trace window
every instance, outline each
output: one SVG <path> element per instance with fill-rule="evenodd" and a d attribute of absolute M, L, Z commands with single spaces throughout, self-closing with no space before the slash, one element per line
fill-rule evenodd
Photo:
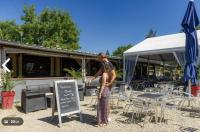
<path fill-rule="evenodd" d="M 32 56 L 34 55 L 23 55 L 23 76 L 26 77 L 46 77 L 50 76 L 50 57 Z"/>
<path fill-rule="evenodd" d="M 61 71 L 61 75 L 64 76 L 70 77 L 70 74 L 66 72 L 68 71 L 64 70 L 67 68 L 68 69 L 74 69 L 76 71 L 81 69 L 81 68 L 80 64 L 81 66 L 81 60 L 78 60 L 80 63 L 79 65 L 78 63 L 75 59 L 67 58 L 62 58 L 61 61 L 61 67 L 62 67 Z"/>

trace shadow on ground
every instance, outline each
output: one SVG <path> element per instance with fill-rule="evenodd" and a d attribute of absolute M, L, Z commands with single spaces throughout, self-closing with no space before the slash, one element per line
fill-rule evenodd
<path fill-rule="evenodd" d="M 200 110 L 198 109 L 190 108 L 184 107 L 186 108 L 180 108 L 178 109 L 184 112 L 200 112 Z"/>
<path fill-rule="evenodd" d="M 120 114 L 122 116 L 118 118 L 117 117 L 116 121 L 123 124 L 130 124 L 132 123 L 137 124 L 141 126 L 139 123 L 145 123 L 145 119 L 148 123 L 167 123 L 167 119 L 162 118 L 158 117 L 156 118 L 153 114 L 149 116 L 144 116 L 146 115 L 142 114 L 139 116 L 136 114 L 129 113 L 123 114 L 124 113 Z M 133 119 L 132 117 L 133 115 Z"/>
<path fill-rule="evenodd" d="M 200 112 L 196 113 L 198 112 L 191 112 L 189 115 L 189 117 L 196 118 L 200 118 Z"/>
<path fill-rule="evenodd" d="M 95 124 L 96 126 L 96 118 L 95 116 L 83 113 L 82 112 L 82 117 L 83 121 L 80 121 L 80 118 L 77 113 L 77 116 L 76 114 L 68 117 L 67 116 L 63 116 L 62 118 L 62 122 L 63 124 L 68 122 L 75 121 L 81 122 L 86 124 L 94 126 Z M 52 118 L 53 117 L 49 117 L 39 118 L 38 120 L 48 123 L 52 125 L 58 126 L 59 122 L 58 120 L 58 116 L 57 115 L 55 116 Z"/>
<path fill-rule="evenodd" d="M 22 113 L 24 113 L 21 106 L 15 106 L 18 111 Z"/>
<path fill-rule="evenodd" d="M 181 127 L 178 129 L 182 132 L 195 132 L 199 131 L 199 129 L 191 127 Z"/>
<path fill-rule="evenodd" d="M 189 110 L 188 111 L 184 111 L 181 115 L 187 117 L 196 118 L 200 118 L 200 112 L 199 111 L 195 111 L 191 110 L 193 111 Z"/>

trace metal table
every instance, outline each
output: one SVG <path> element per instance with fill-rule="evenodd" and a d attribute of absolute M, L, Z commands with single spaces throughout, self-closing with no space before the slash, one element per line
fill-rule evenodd
<path fill-rule="evenodd" d="M 154 100 L 158 100 L 162 98 L 163 97 L 165 96 L 163 94 L 155 93 L 145 93 L 140 95 L 136 96 L 138 97 L 143 98 L 153 99 Z"/>
<path fill-rule="evenodd" d="M 165 95 L 158 93 L 143 93 L 145 94 L 141 94 L 137 96 L 138 98 L 143 99 L 144 99 L 144 101 L 150 104 L 154 103 L 156 104 L 155 111 L 156 109 L 155 120 L 157 124 L 158 116 L 158 109 L 157 107 L 158 105 L 162 107 L 160 107 L 161 109 L 160 114 L 160 118 L 163 119 L 164 119 L 164 112 L 165 106 L 165 102 L 162 101 L 162 99 Z"/>

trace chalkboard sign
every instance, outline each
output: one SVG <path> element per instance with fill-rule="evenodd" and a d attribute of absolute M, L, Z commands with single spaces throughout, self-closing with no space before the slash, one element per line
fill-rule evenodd
<path fill-rule="evenodd" d="M 76 80 L 61 80 L 59 81 L 55 81 L 55 92 L 57 105 L 59 121 L 60 126 L 62 126 L 62 122 L 61 117 L 64 116 L 73 114 L 78 113 L 80 113 L 80 120 L 81 118 L 80 103 L 79 99 L 78 88 Z"/>

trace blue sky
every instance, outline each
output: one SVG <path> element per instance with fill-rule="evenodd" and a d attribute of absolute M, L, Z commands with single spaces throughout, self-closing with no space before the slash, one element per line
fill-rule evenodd
<path fill-rule="evenodd" d="M 150 28 L 152 28 L 157 31 L 157 35 L 162 35 L 175 33 L 179 32 L 181 28 L 180 25 L 188 4 L 189 0 L 9 0 L 11 1 L 5 0 L 6 1 L 0 0 L 0 20 L 16 20 L 17 23 L 20 23 L 20 17 L 22 14 L 22 9 L 24 4 L 28 5 L 35 4 L 37 13 L 41 12 L 45 7 L 62 9 L 68 11 L 69 13 L 81 32 L 80 35 L 80 41 L 79 43 L 83 51 L 98 52 L 104 52 L 108 49 L 111 52 L 119 46 L 129 44 L 136 44 L 143 40 Z M 194 0 L 198 15 L 200 16 L 200 0 Z"/>

